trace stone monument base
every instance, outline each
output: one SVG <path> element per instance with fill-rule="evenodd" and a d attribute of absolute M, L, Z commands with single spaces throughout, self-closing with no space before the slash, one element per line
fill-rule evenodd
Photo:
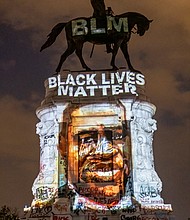
<path fill-rule="evenodd" d="M 172 209 L 170 204 L 153 205 L 141 206 L 139 203 L 133 204 L 127 208 L 121 209 L 114 208 L 109 210 L 83 210 L 79 208 L 73 211 L 71 206 L 70 208 L 68 199 L 62 199 L 60 198 L 55 201 L 53 205 L 49 206 L 39 207 L 25 208 L 25 213 L 22 219 L 31 220 L 173 220 L 175 219 L 172 213 Z"/>
<path fill-rule="evenodd" d="M 165 204 L 161 196 L 162 183 L 154 167 L 153 142 L 153 133 L 157 130 L 156 121 L 153 117 L 157 108 L 150 102 L 145 93 L 145 79 L 143 74 L 131 72 L 124 69 L 116 71 L 100 71 L 78 72 L 63 71 L 60 75 L 49 77 L 45 82 L 46 93 L 45 98 L 36 112 L 39 119 L 36 132 L 40 138 L 40 171 L 32 186 L 34 198 L 30 208 L 25 208 L 25 215 L 23 219 L 30 220 L 128 220 L 173 220 L 171 204 Z"/>

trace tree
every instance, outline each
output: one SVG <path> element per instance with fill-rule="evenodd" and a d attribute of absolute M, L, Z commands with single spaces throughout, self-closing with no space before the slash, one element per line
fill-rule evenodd
<path fill-rule="evenodd" d="M 5 205 L 1 207 L 0 210 L 0 220 L 19 220 L 19 218 L 18 213 L 16 209 L 12 209 L 9 207 Z"/>

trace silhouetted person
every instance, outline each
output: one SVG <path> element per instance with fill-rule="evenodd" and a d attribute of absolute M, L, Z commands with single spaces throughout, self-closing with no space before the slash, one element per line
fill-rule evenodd
<path fill-rule="evenodd" d="M 105 5 L 104 0 L 91 0 L 91 4 L 94 10 L 93 15 L 93 17 L 105 17 L 106 19 L 106 15 L 112 15 L 113 13 L 112 8 L 111 10 L 111 6 L 110 8 L 109 6 L 107 11 Z M 112 51 L 111 44 L 106 44 L 106 51 L 107 53 L 111 53 Z"/>
<path fill-rule="evenodd" d="M 102 17 L 106 16 L 106 9 L 105 5 L 104 0 L 91 0 L 91 4 L 94 10 L 93 15 L 93 17 Z"/>

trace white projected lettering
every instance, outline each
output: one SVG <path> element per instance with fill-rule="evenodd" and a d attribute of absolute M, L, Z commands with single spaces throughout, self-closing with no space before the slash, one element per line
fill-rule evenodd
<path fill-rule="evenodd" d="M 88 97 L 88 96 L 92 97 L 98 94 L 102 96 L 114 95 L 125 94 L 129 93 L 138 96 L 137 90 L 137 86 L 141 86 L 145 85 L 145 79 L 143 74 L 139 73 L 135 73 L 128 71 L 112 72 L 108 74 L 104 73 L 88 73 L 86 74 L 82 73 L 75 75 L 71 73 L 64 77 L 64 78 L 60 75 L 48 78 L 48 83 L 49 89 L 57 88 L 57 96 L 82 97 Z"/>

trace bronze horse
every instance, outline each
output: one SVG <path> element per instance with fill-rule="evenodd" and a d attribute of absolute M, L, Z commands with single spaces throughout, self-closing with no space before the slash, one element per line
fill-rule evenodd
<path fill-rule="evenodd" d="M 118 69 L 115 64 L 115 59 L 119 48 L 120 48 L 127 62 L 129 70 L 136 71 L 131 64 L 128 52 L 127 44 L 130 39 L 132 33 L 133 33 L 132 29 L 136 27 L 136 32 L 139 36 L 143 36 L 148 29 L 150 24 L 153 20 L 148 20 L 145 16 L 139 13 L 135 12 L 128 12 L 120 15 L 114 16 L 114 18 L 118 23 L 119 19 L 126 18 L 128 27 L 127 26 L 127 31 L 118 31 L 115 27 L 110 31 L 108 30 L 108 26 L 106 22 L 106 17 L 102 18 L 96 18 L 99 19 L 99 26 L 103 25 L 105 31 L 91 35 L 93 34 L 87 31 L 93 28 L 89 26 L 92 24 L 92 17 L 88 18 L 77 18 L 65 23 L 60 23 L 56 25 L 48 36 L 47 40 L 42 47 L 40 51 L 50 46 L 55 42 L 56 38 L 61 32 L 65 28 L 68 47 L 65 52 L 61 55 L 60 61 L 56 69 L 56 72 L 60 72 L 62 65 L 68 56 L 75 52 L 79 59 L 83 68 L 87 70 L 91 70 L 86 64 L 83 58 L 82 53 L 83 43 L 88 42 L 95 44 L 113 44 L 112 54 L 111 65 L 113 69 Z M 78 29 L 78 33 L 73 33 L 74 28 L 73 26 L 73 22 L 77 23 L 77 21 L 82 21 L 86 21 L 86 28 L 81 29 L 82 35 L 80 32 L 80 26 Z"/>

